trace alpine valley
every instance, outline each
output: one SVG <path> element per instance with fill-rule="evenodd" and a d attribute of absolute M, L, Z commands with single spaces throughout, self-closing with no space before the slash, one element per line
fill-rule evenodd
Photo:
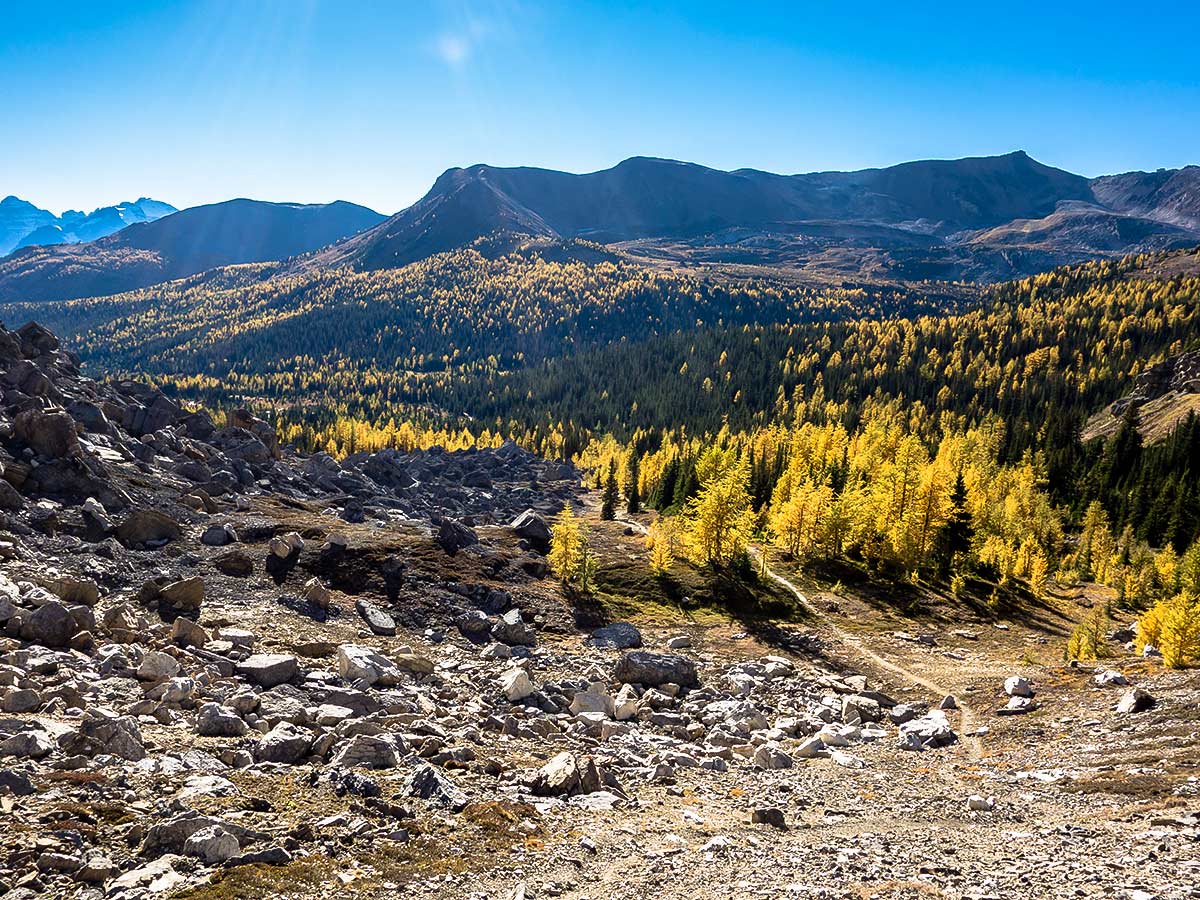
<path fill-rule="evenodd" d="M 11 196 L 0 203 L 0 814 L 0 896 L 115 898 L 350 897 L 539 898 L 1110 898 L 1196 900 L 1200 862 L 1200 166 L 1084 178 L 1019 153 L 790 176 L 638 156 L 592 174 L 481 165 L 446 170 L 422 199 L 391 216 L 348 202 L 305 204 L 236 199 L 179 210 L 150 199 L 59 217 Z"/>

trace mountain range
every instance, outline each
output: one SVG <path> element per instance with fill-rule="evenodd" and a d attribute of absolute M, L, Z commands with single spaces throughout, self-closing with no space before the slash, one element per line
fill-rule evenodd
<path fill-rule="evenodd" d="M 44 301 L 118 293 L 176 279 L 221 266 L 280 260 L 330 245 L 347 236 L 379 224 L 385 217 L 368 208 L 341 201 L 325 204 L 290 204 L 239 199 L 184 210 L 151 222 L 138 223 L 103 238 L 84 244 L 27 247 L 0 261 L 0 299 Z"/>
<path fill-rule="evenodd" d="M 723 171 L 674 160 L 634 157 L 604 171 L 578 175 L 538 168 L 477 165 L 447 170 L 420 201 L 390 217 L 344 202 L 310 206 L 238 200 L 190 209 L 83 244 L 27 247 L 0 261 L 0 301 L 41 301 L 108 294 L 139 288 L 224 265 L 289 259 L 287 271 L 339 268 L 367 271 L 400 267 L 500 232 L 552 241 L 590 240 L 635 262 L 653 266 L 719 268 L 747 274 L 781 275 L 832 284 L 937 280 L 995 282 L 1095 258 L 1200 245 L 1200 166 L 1088 178 L 1043 164 L 1019 151 L 1000 156 L 911 162 L 880 169 L 785 176 L 751 169 Z M 37 216 L 6 201 L 29 225 Z"/>
<path fill-rule="evenodd" d="M 11 195 L 0 201 L 0 257 L 27 246 L 72 244 L 92 241 L 106 236 L 133 224 L 153 221 L 177 211 L 175 207 L 163 202 L 147 198 L 100 208 L 86 214 L 81 211 L 68 210 L 59 216 Z"/>
<path fill-rule="evenodd" d="M 448 170 L 419 202 L 320 258 L 323 264 L 369 269 L 399 266 L 499 230 L 556 238 L 583 238 L 614 246 L 646 261 L 778 267 L 831 276 L 873 276 L 901 280 L 934 278 L 994 281 L 1104 255 L 1184 247 L 1200 243 L 1200 167 L 1090 179 L 1044 165 L 1020 151 L 1002 156 L 906 163 L 888 168 L 785 176 L 748 169 L 727 172 L 670 160 L 634 157 L 604 171 L 581 175 L 531 168 L 499 168 L 483 165 Z"/>

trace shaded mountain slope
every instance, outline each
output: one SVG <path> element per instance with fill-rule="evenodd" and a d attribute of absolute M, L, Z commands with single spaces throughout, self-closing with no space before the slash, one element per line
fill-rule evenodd
<path fill-rule="evenodd" d="M 870 274 L 892 279 L 957 278 L 996 280 L 1104 255 L 1188 246 L 1200 242 L 1200 228 L 1187 217 L 1200 209 L 1186 190 L 1165 186 L 1151 199 L 1107 181 L 1102 186 L 1107 206 L 1086 178 L 1036 162 L 1022 151 L 1001 156 L 912 162 L 881 169 L 785 176 L 749 169 L 726 172 L 677 161 L 640 157 L 627 160 L 608 170 L 579 175 L 536 168 L 502 168 L 480 165 L 446 171 L 421 201 L 341 246 L 316 255 L 309 263 L 367 270 L 398 266 L 499 231 L 624 245 L 644 258 L 677 263 L 721 263 L 806 269 L 831 275 Z"/>
<path fill-rule="evenodd" d="M 110 236 L 86 244 L 27 248 L 0 262 L 0 299 L 41 301 L 103 295 L 143 287 L 225 265 L 283 259 L 327 245 L 379 222 L 383 217 L 370 209 L 345 202 L 316 205 L 284 204 L 241 199 L 192 208 L 152 222 L 132 226 Z"/>

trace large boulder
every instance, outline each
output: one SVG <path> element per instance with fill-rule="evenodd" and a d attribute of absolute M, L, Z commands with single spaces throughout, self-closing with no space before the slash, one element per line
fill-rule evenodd
<path fill-rule="evenodd" d="M 246 722 L 232 710 L 215 702 L 207 702 L 202 705 L 198 711 L 197 718 L 197 733 L 202 736 L 223 737 L 239 737 L 245 734 L 248 729 Z"/>
<path fill-rule="evenodd" d="M 385 656 L 370 648 L 357 645 L 342 645 L 337 650 L 336 667 L 339 675 L 347 682 L 361 682 L 367 685 L 394 686 L 402 681 L 402 671 L 397 664 Z"/>
<path fill-rule="evenodd" d="M 510 525 L 511 529 L 519 536 L 535 543 L 548 544 L 551 538 L 551 529 L 544 517 L 530 509 L 526 509 Z"/>
<path fill-rule="evenodd" d="M 195 831 L 184 843 L 183 851 L 186 855 L 196 857 L 211 865 L 222 863 L 238 854 L 240 847 L 238 839 L 226 829 L 218 825 L 210 825 Z"/>
<path fill-rule="evenodd" d="M 614 678 L 620 682 L 630 684 L 641 684 L 649 686 L 660 686 L 666 684 L 676 684 L 682 687 L 693 687 L 700 684 L 696 664 L 690 659 L 679 654 L 642 651 L 633 651 L 624 654 L 615 667 Z"/>
<path fill-rule="evenodd" d="M 117 536 L 121 543 L 132 548 L 140 545 L 159 544 L 179 539 L 182 534 L 179 524 L 171 517 L 157 510 L 146 508 L 135 508 L 129 512 L 117 528 Z"/>
<path fill-rule="evenodd" d="M 22 636 L 28 640 L 52 648 L 65 648 L 80 629 L 76 618 L 66 603 L 55 600 L 46 602 L 30 615 L 22 630 Z"/>
<path fill-rule="evenodd" d="M 13 420 L 14 433 L 38 455 L 55 459 L 67 458 L 80 454 L 81 450 L 74 420 L 65 410 L 44 411 L 33 409 L 19 413 Z"/>
<path fill-rule="evenodd" d="M 958 738 L 952 729 L 944 711 L 940 709 L 930 710 L 925 716 L 906 722 L 899 727 L 900 747 L 905 750 L 920 751 L 946 746 L 955 743 Z"/>
<path fill-rule="evenodd" d="M 600 790 L 603 785 L 603 778 L 592 757 L 588 756 L 577 757 L 568 751 L 563 751 L 556 755 L 536 773 L 530 786 L 534 794 L 541 796 L 560 796 L 592 793 Z"/>
<path fill-rule="evenodd" d="M 201 577 L 191 577 L 163 585 L 159 593 L 160 599 L 177 610 L 185 610 L 196 611 L 200 609 L 205 596 L 205 583 Z"/>
<path fill-rule="evenodd" d="M 352 737 L 337 747 L 331 760 L 332 765 L 342 768 L 355 768 L 388 769 L 396 767 L 400 762 L 394 743 L 386 737 L 378 735 L 359 734 Z"/>
<path fill-rule="evenodd" d="M 1157 700 L 1151 695 L 1140 688 L 1131 688 L 1123 694 L 1115 709 L 1117 713 L 1130 714 L 1146 711 L 1155 707 Z"/>
<path fill-rule="evenodd" d="M 356 602 L 356 610 L 374 634 L 385 636 L 394 636 L 397 631 L 397 626 L 393 617 L 384 610 L 369 601 L 360 598 Z"/>
<path fill-rule="evenodd" d="M 143 681 L 156 682 L 168 680 L 180 672 L 180 664 L 176 658 L 166 653 L 159 651 L 149 651 L 143 658 L 136 671 L 137 677 Z"/>
<path fill-rule="evenodd" d="M 146 753 L 137 720 L 131 716 L 120 716 L 108 710 L 93 708 L 86 711 L 83 718 L 76 728 L 62 735 L 59 740 L 60 749 L 68 755 L 94 756 L 104 754 L 115 756 L 134 762 L 145 759 Z"/>
<path fill-rule="evenodd" d="M 306 757 L 312 748 L 313 740 L 312 732 L 285 721 L 278 724 L 262 737 L 254 752 L 255 758 L 261 762 L 271 762 L 287 764 L 296 764 Z"/>
<path fill-rule="evenodd" d="M 535 692 L 535 688 L 526 671 L 518 666 L 501 674 L 499 681 L 500 689 L 508 701 L 516 703 L 528 697 Z"/>
<path fill-rule="evenodd" d="M 480 540 L 472 528 L 456 520 L 446 517 L 434 522 L 438 529 L 435 538 L 436 543 L 448 554 L 453 555 L 466 547 L 478 544 Z"/>
<path fill-rule="evenodd" d="M 642 634 L 633 624 L 626 622 L 615 622 L 592 631 L 589 641 L 593 645 L 601 647 L 608 647 L 623 650 L 638 648 L 643 646 Z"/>
<path fill-rule="evenodd" d="M 265 688 L 272 688 L 291 681 L 299 674 L 299 664 L 296 656 L 284 654 L 261 653 L 252 655 L 237 665 L 238 674 Z"/>
<path fill-rule="evenodd" d="M 1034 692 L 1029 682 L 1024 676 L 1014 675 L 1006 679 L 1004 683 L 1004 690 L 1006 695 L 1010 697 L 1033 698 Z"/>
<path fill-rule="evenodd" d="M 536 643 L 536 635 L 532 627 L 525 623 L 519 609 L 512 609 L 503 614 L 498 621 L 492 625 L 491 632 L 493 638 L 502 643 L 514 646 L 531 646 Z"/>

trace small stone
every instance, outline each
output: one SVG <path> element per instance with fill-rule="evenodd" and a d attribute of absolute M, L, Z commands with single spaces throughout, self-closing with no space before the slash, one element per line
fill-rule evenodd
<path fill-rule="evenodd" d="M 786 824 L 784 814 L 781 809 L 773 807 L 762 807 L 753 810 L 751 816 L 751 823 L 756 824 L 768 825 L 780 830 L 786 830 Z"/>
<path fill-rule="evenodd" d="M 1028 680 L 1024 676 L 1013 675 L 1006 679 L 1004 683 L 1004 690 L 1006 695 L 1010 697 L 1015 697 L 1030 698 L 1034 696 L 1034 692 Z"/>
<path fill-rule="evenodd" d="M 374 634 L 382 636 L 394 636 L 397 631 L 397 624 L 391 615 L 376 605 L 360 598 L 356 603 L 356 610 Z"/>
<path fill-rule="evenodd" d="M 1132 688 L 1124 693 L 1117 705 L 1115 711 L 1121 714 L 1132 714 L 1149 710 L 1155 707 L 1157 702 L 1153 696 L 1139 688 Z"/>
<path fill-rule="evenodd" d="M 992 811 L 995 806 L 995 802 L 994 798 L 986 798 L 980 795 L 971 795 L 968 799 L 968 809 L 972 811 Z"/>

